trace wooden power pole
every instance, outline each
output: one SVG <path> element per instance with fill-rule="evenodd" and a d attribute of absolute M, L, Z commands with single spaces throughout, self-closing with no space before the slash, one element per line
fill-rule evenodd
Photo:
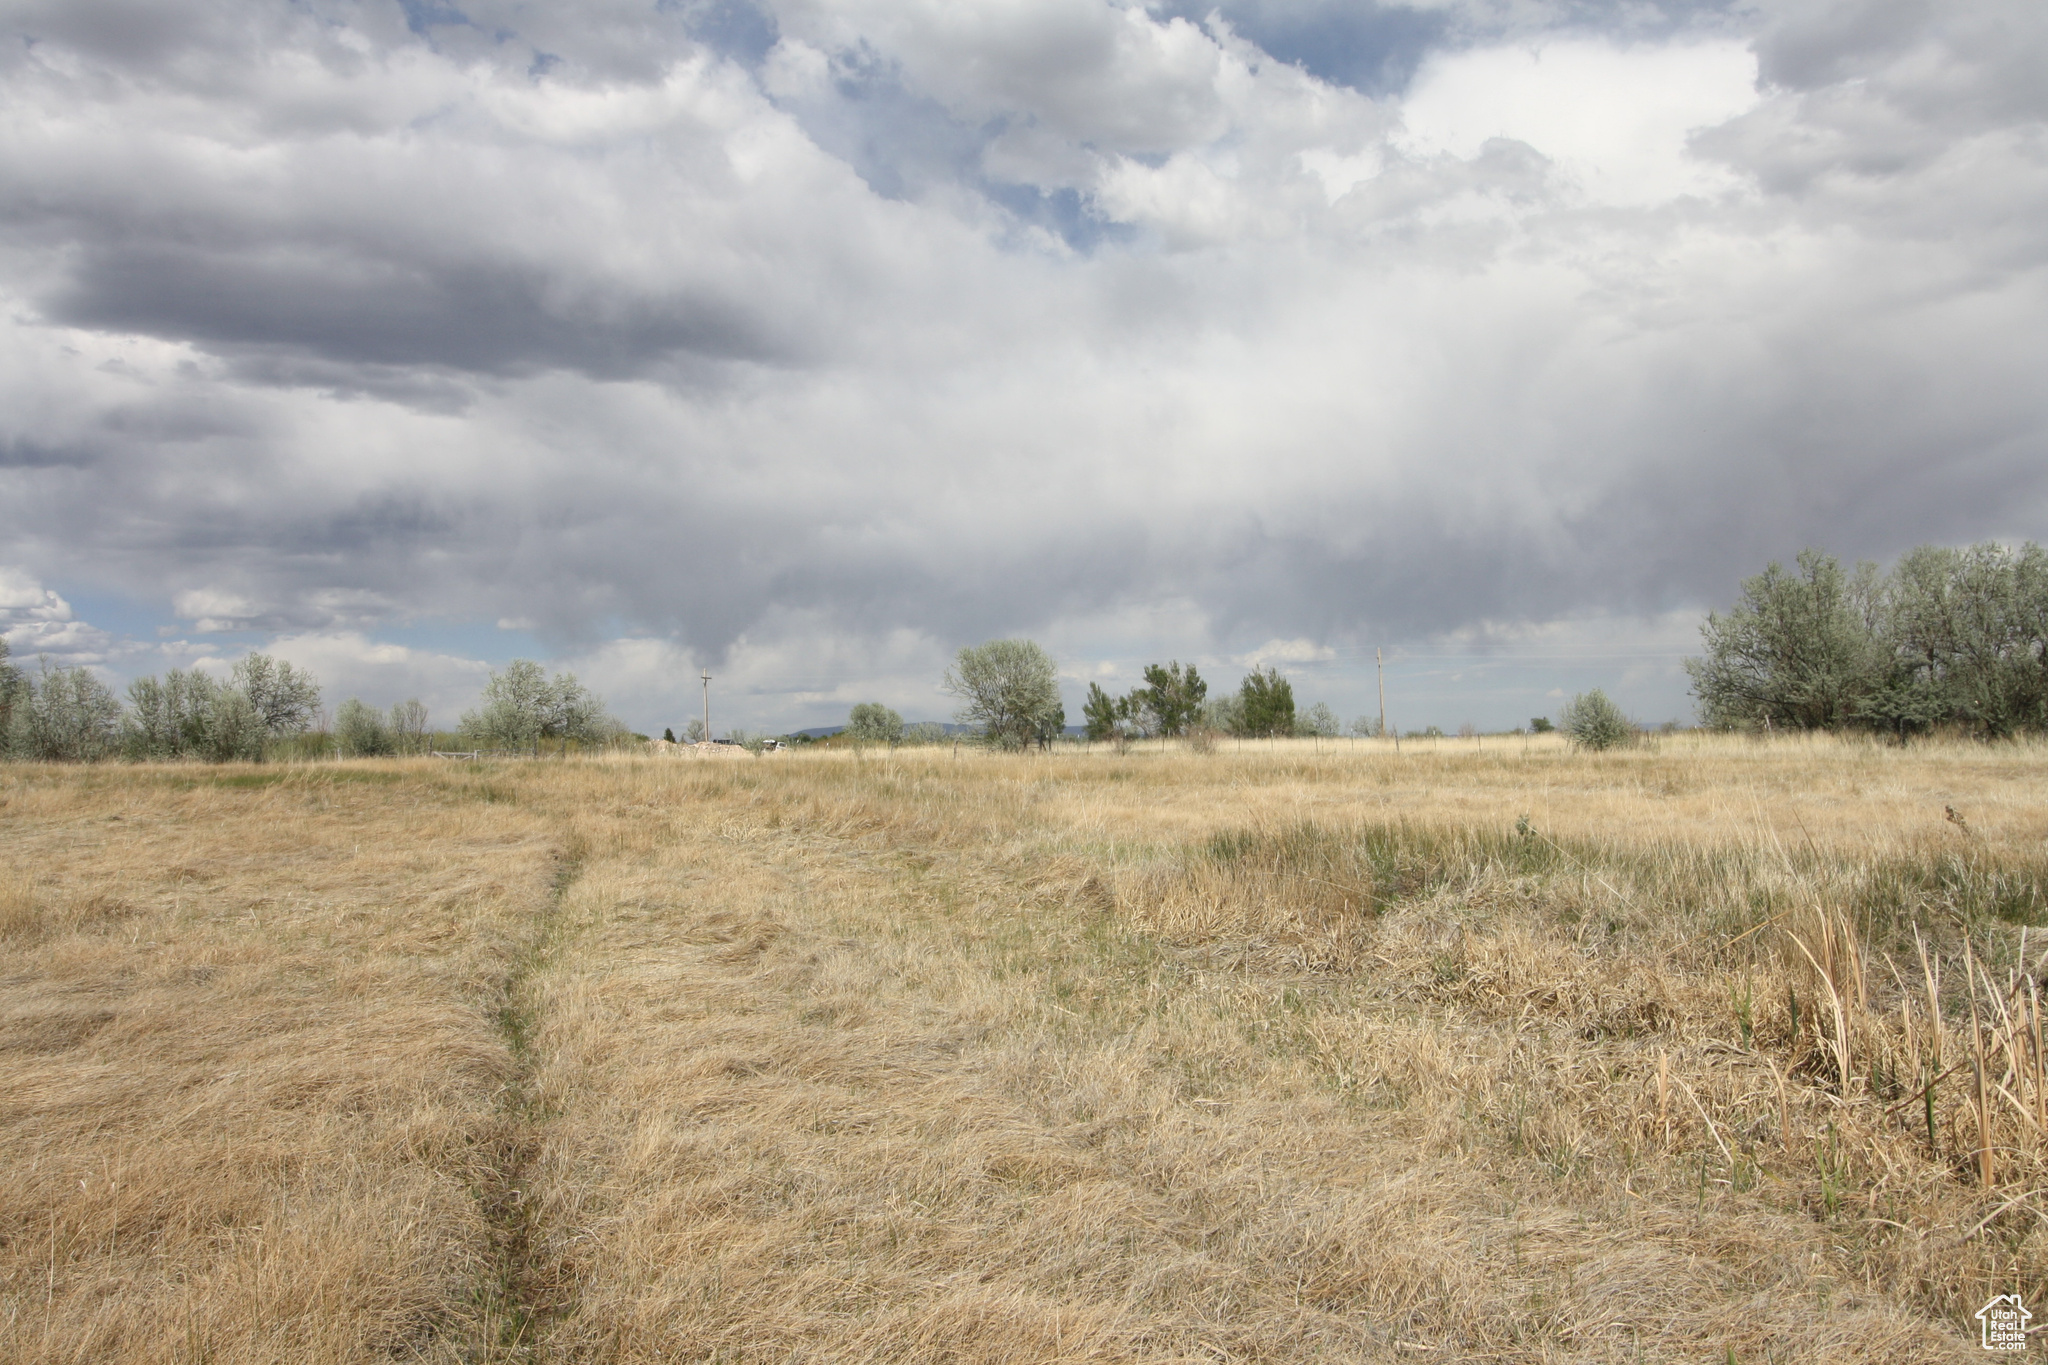
<path fill-rule="evenodd" d="M 1386 717 L 1384 683 L 1384 668 L 1382 650 L 1376 646 L 1375 656 L 1378 681 L 1380 733 L 1382 737 L 1386 737 L 1388 733 Z M 1397 753 L 1400 748 L 1399 737 L 1397 733 L 1393 736 Z"/>
<path fill-rule="evenodd" d="M 703 693 L 704 725 L 703 742 L 708 743 L 713 739 L 709 722 L 709 712 L 708 689 L 711 678 L 708 668 L 702 671 Z"/>
<path fill-rule="evenodd" d="M 1379 729 L 1381 737 L 1386 737 L 1386 714 L 1385 709 L 1383 656 L 1380 648 L 1376 646 L 1375 653 L 1376 667 L 1378 679 L 1379 711 Z"/>

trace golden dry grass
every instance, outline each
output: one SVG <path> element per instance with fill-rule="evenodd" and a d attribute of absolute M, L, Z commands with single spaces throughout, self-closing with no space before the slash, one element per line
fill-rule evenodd
<path fill-rule="evenodd" d="M 1553 742 L 1317 743 L 1018 757 L 938 750 L 799 752 L 716 766 L 664 760 L 0 770 L 0 1357 L 9 1360 L 1115 1361 L 1276 1360 L 1948 1360 L 1974 1354 L 1972 1312 L 1995 1291 L 2042 1289 L 2048 1112 L 2034 1004 L 2048 865 L 2048 749 L 1676 738 L 1642 751 L 1579 757 Z"/>

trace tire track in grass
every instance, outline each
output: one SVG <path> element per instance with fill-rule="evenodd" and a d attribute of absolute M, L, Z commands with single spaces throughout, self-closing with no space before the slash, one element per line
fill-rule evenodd
<path fill-rule="evenodd" d="M 569 1285 L 547 1255 L 539 1221 L 540 1201 L 529 1197 L 531 1180 L 540 1156 L 543 1127 L 553 1116 L 536 1087 L 538 1060 L 534 1046 L 540 1010 L 531 982 L 560 945 L 563 930 L 562 903 L 585 868 L 588 850 L 581 833 L 571 833 L 558 853 L 551 887 L 516 950 L 505 977 L 495 1021 L 511 1062 L 511 1072 L 498 1096 L 501 1122 L 489 1174 L 477 1193 L 491 1229 L 492 1264 L 483 1284 L 485 1360 L 523 1365 L 543 1358 L 546 1325 L 566 1309 Z"/>

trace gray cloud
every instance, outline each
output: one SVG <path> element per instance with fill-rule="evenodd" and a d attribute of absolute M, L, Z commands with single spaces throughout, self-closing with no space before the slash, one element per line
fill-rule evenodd
<path fill-rule="evenodd" d="M 19 0 L 8 7 L 9 27 L 26 41 L 58 46 L 101 61 L 133 69 L 157 69 L 196 48 L 240 48 L 252 19 L 260 23 L 264 16 L 230 0 L 208 3 L 153 4 L 148 0 Z"/>
<path fill-rule="evenodd" d="M 721 298 L 714 289 L 674 291 L 665 297 L 565 297 L 542 269 L 445 259 L 433 262 L 286 247 L 218 251 L 201 246 L 121 243 L 82 250 L 69 281 L 43 301 L 50 320 L 74 326 L 187 340 L 235 355 L 295 353 L 350 365 L 432 368 L 499 374 L 541 368 L 573 368 L 601 378 L 638 373 L 680 352 L 720 359 L 763 362 L 794 359 L 792 340 L 770 335 L 742 298 Z"/>

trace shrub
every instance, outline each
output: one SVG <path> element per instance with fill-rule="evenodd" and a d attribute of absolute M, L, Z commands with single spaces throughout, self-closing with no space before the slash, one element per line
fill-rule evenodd
<path fill-rule="evenodd" d="M 276 737 L 303 733 L 309 729 L 320 705 L 320 689 L 312 674 L 260 653 L 252 653 L 233 665 L 233 685 L 247 697 L 256 711 L 267 734 Z"/>
<path fill-rule="evenodd" d="M 356 698 L 350 698 L 342 703 L 335 713 L 333 736 L 342 757 L 370 757 L 387 755 L 393 752 L 395 747 L 392 734 L 381 712 Z"/>
<path fill-rule="evenodd" d="M 268 728 L 259 709 L 239 687 L 222 683 L 201 672 L 172 669 L 162 678 L 136 678 L 129 687 L 130 707 L 122 723 L 121 744 L 130 757 L 143 760 L 190 758 L 218 762 L 260 760 Z"/>
<path fill-rule="evenodd" d="M 229 685 L 214 683 L 205 714 L 205 731 L 198 752 L 211 762 L 261 761 L 267 727 L 262 716 L 243 691 Z"/>
<path fill-rule="evenodd" d="M 1320 702 L 1312 705 L 1299 715 L 1296 722 L 1296 733 L 1304 736 L 1335 737 L 1341 733 L 1341 722 L 1332 709 L 1325 704 Z"/>
<path fill-rule="evenodd" d="M 1636 729 L 1620 709 L 1599 688 L 1574 697 L 1560 715 L 1560 727 L 1570 738 L 1575 747 L 1596 750 L 1605 750 L 1631 742 Z"/>
<path fill-rule="evenodd" d="M 4 745 L 10 756 L 43 761 L 96 761 L 115 753 L 121 715 L 120 703 L 112 691 L 85 667 L 54 668 L 44 659 L 38 675 L 25 676 L 13 684 Z"/>
<path fill-rule="evenodd" d="M 883 704 L 870 702 L 857 704 L 851 709 L 847 731 L 853 742 L 861 744 L 872 743 L 895 744 L 901 741 L 905 724 L 900 714 Z"/>
<path fill-rule="evenodd" d="M 394 748 L 398 753 L 415 754 L 427 752 L 431 745 L 428 727 L 428 709 L 419 699 L 415 698 L 393 705 L 389 725 Z"/>

